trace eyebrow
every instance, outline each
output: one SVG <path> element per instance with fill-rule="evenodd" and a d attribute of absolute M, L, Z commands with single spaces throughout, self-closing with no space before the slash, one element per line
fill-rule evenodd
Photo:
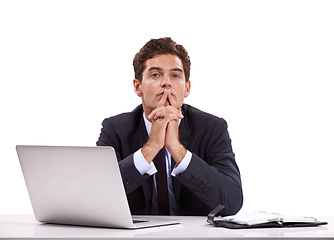
<path fill-rule="evenodd" d="M 158 70 L 156 71 L 162 71 L 163 69 L 159 67 L 151 67 L 147 70 L 150 71 Z M 183 72 L 183 70 L 179 68 L 173 68 L 171 69 L 170 70 L 170 71 L 174 71 Z"/>
<path fill-rule="evenodd" d="M 147 70 L 150 71 L 154 71 L 155 70 L 160 71 L 163 69 L 159 67 L 151 67 Z"/>
<path fill-rule="evenodd" d="M 169 70 L 174 71 L 184 72 L 183 71 L 183 70 L 179 68 L 174 68 Z"/>

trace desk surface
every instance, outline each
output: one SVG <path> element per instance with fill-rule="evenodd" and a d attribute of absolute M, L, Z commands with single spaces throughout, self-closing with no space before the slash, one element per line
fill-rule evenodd
<path fill-rule="evenodd" d="M 327 225 L 305 228 L 292 228 L 252 229 L 236 230 L 214 227 L 206 223 L 206 217 L 179 217 L 181 224 L 134 230 L 115 229 L 87 227 L 59 225 L 51 224 L 41 224 L 36 222 L 33 215 L 0 215 L 0 239 L 59 239 L 63 238 L 70 239 L 133 239 L 187 239 L 233 239 L 233 240 L 250 238 L 253 239 L 294 239 L 298 238 L 317 239 L 334 239 L 334 217 L 323 218 L 318 220 L 329 222 Z"/>

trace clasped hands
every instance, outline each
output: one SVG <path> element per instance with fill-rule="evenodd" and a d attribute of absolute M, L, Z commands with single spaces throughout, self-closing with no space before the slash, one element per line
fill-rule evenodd
<path fill-rule="evenodd" d="M 151 133 L 148 142 L 144 145 L 142 149 L 142 153 L 147 162 L 150 163 L 162 148 L 166 147 L 170 154 L 171 154 L 177 165 L 180 163 L 186 154 L 187 151 L 184 146 L 180 143 L 179 138 L 179 125 L 178 127 L 179 119 L 183 119 L 183 116 L 180 111 L 180 110 L 175 107 L 176 103 L 173 97 L 170 89 L 165 89 L 156 109 L 153 110 L 147 117 L 148 120 L 152 122 Z"/>

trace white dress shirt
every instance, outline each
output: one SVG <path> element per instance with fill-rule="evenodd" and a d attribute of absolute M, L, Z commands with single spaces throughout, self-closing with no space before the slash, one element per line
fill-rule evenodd
<path fill-rule="evenodd" d="M 177 206 L 173 189 L 172 180 L 172 176 L 174 177 L 184 172 L 187 168 L 191 160 L 192 153 L 187 150 L 187 152 L 180 164 L 176 165 L 172 171 L 171 166 L 171 155 L 166 148 L 166 164 L 167 178 L 169 198 L 170 211 L 170 215 L 179 215 L 178 207 Z M 149 164 L 145 159 L 140 149 L 134 153 L 134 164 L 137 169 L 142 175 L 147 174 L 151 175 L 156 174 L 157 170 L 153 162 L 153 161 Z M 157 197 L 155 175 L 154 178 L 154 184 L 153 199 L 152 203 L 153 207 L 157 208 L 157 200 L 156 202 Z M 143 116 L 145 123 L 146 128 L 148 135 L 150 135 L 152 123 L 147 120 L 145 115 L 143 111 Z M 180 125 L 181 120 L 179 120 Z"/>

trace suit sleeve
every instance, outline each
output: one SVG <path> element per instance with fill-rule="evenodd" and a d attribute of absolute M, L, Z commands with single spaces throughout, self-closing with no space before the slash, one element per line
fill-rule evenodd
<path fill-rule="evenodd" d="M 122 149 L 122 144 L 120 140 L 121 136 L 116 132 L 111 121 L 109 119 L 105 119 L 102 123 L 102 127 L 101 131 L 100 136 L 96 144 L 98 146 L 110 146 L 114 148 L 117 157 L 122 178 L 126 193 L 130 193 L 139 187 L 144 181 L 148 179 L 149 175 L 145 174 L 142 176 L 135 166 L 133 161 L 134 153 L 130 153 L 127 157 L 123 157 L 121 149 Z"/>
<path fill-rule="evenodd" d="M 232 150 L 231 142 L 227 128 L 227 124 L 224 119 L 220 119 L 216 123 L 211 133 L 208 133 L 207 142 L 203 143 L 205 146 L 200 156 L 199 156 L 193 152 L 191 161 L 187 169 L 181 174 L 176 177 L 176 178 L 189 189 L 211 209 L 213 209 L 222 203 L 225 207 L 222 213 L 225 215 L 232 215 L 237 213 L 240 209 L 243 202 L 243 198 L 241 182 L 239 170 L 234 158 L 234 154 Z M 203 136 L 201 140 L 205 139 Z"/>

